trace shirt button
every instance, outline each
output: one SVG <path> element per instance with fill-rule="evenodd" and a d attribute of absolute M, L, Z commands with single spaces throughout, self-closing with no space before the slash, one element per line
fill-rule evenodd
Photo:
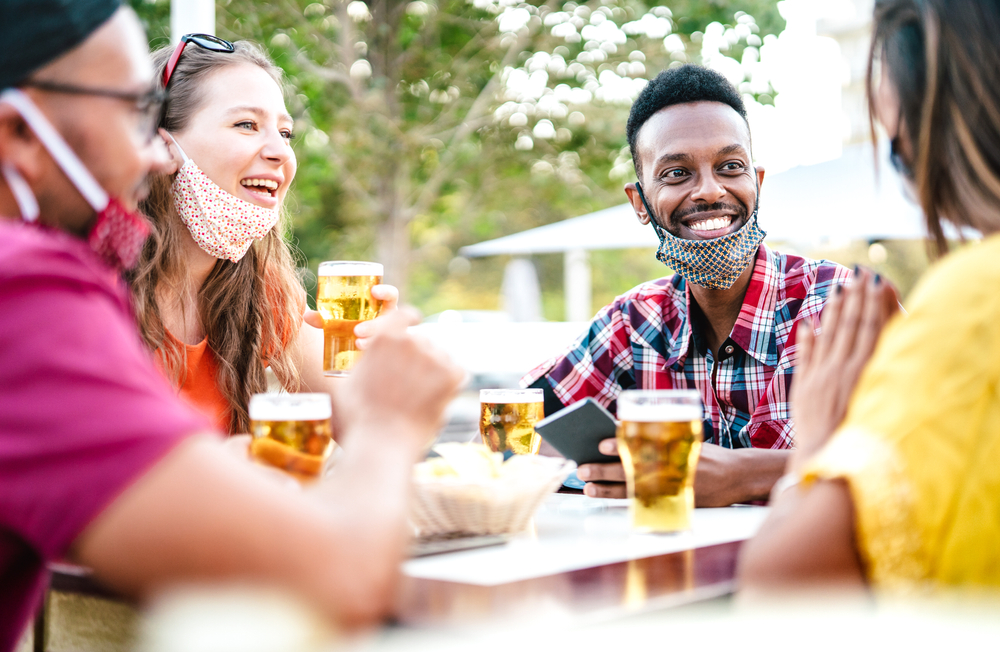
<path fill-rule="evenodd" d="M 734 347 L 732 345 L 729 345 L 725 346 L 724 350 L 727 355 L 731 355 L 734 351 Z"/>

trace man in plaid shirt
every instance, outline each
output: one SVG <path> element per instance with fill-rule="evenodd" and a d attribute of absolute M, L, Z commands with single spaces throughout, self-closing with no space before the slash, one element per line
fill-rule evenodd
<path fill-rule="evenodd" d="M 547 414 L 590 396 L 613 411 L 622 389 L 698 389 L 705 405 L 703 448 L 694 483 L 698 506 L 715 506 L 765 499 L 783 470 L 795 437 L 788 400 L 795 364 L 795 329 L 811 326 L 818 317 L 829 293 L 852 276 L 839 264 L 780 254 L 763 245 L 764 232 L 757 227 L 757 200 L 765 169 L 752 164 L 749 126 L 741 96 L 721 74 L 689 64 L 660 74 L 641 92 L 631 111 L 626 131 L 639 181 L 624 188 L 641 223 L 652 223 L 662 241 L 657 255 L 675 274 L 640 285 L 601 310 L 588 329 L 566 353 L 539 366 L 522 380 L 523 385 L 545 389 Z M 589 464 L 577 470 L 589 497 L 625 497 L 624 470 L 621 464 Z M 609 438 L 599 446 L 604 453 L 618 455 L 615 440 Z"/>

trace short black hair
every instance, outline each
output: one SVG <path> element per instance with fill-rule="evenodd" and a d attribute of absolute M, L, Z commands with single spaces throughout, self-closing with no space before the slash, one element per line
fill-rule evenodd
<path fill-rule="evenodd" d="M 663 71 L 644 87 L 631 108 L 626 128 L 627 139 L 637 175 L 642 174 L 636 150 L 637 136 L 641 128 L 649 118 L 662 109 L 672 105 L 704 101 L 720 102 L 731 107 L 747 122 L 747 113 L 742 97 L 735 87 L 720 73 L 702 66 L 686 64 L 679 67 Z"/>

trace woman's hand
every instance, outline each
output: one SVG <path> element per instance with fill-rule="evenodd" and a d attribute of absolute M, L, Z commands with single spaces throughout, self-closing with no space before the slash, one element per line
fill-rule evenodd
<path fill-rule="evenodd" d="M 399 291 L 394 285 L 382 284 L 372 287 L 372 297 L 383 302 L 378 317 L 372 320 L 361 322 L 355 327 L 354 332 L 357 339 L 357 348 L 364 351 L 370 344 L 371 339 L 383 329 L 385 323 L 384 318 L 387 314 L 398 309 Z M 323 321 L 319 312 L 307 309 L 303 317 L 305 323 L 319 329 L 323 329 Z"/>
<path fill-rule="evenodd" d="M 373 286 L 372 291 L 373 298 L 382 301 L 382 306 L 378 317 L 373 320 L 361 322 L 355 327 L 354 332 L 357 339 L 356 344 L 358 349 L 363 350 L 368 348 L 373 337 L 384 329 L 386 322 L 385 317 L 398 308 L 399 291 L 395 286 L 384 284 Z"/>
<path fill-rule="evenodd" d="M 815 323 L 799 322 L 797 333 L 798 359 L 790 396 L 792 414 L 796 431 L 796 448 L 789 461 L 788 470 L 796 473 L 823 446 L 842 421 L 861 373 L 872 354 L 883 327 L 899 311 L 899 296 L 894 286 L 868 270 L 858 269 L 851 283 L 837 288 L 824 307 L 819 335 L 814 334 Z"/>

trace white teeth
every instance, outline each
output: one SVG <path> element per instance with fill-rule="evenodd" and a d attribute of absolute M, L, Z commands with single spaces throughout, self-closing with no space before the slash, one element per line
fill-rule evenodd
<path fill-rule="evenodd" d="M 691 224 L 689 228 L 694 231 L 710 231 L 724 228 L 730 225 L 732 221 L 732 217 L 722 217 L 695 222 Z"/>
<path fill-rule="evenodd" d="M 279 184 L 273 180 L 263 179 L 245 179 L 241 181 L 241 185 L 249 188 L 258 186 L 272 190 L 276 190 Z"/>

